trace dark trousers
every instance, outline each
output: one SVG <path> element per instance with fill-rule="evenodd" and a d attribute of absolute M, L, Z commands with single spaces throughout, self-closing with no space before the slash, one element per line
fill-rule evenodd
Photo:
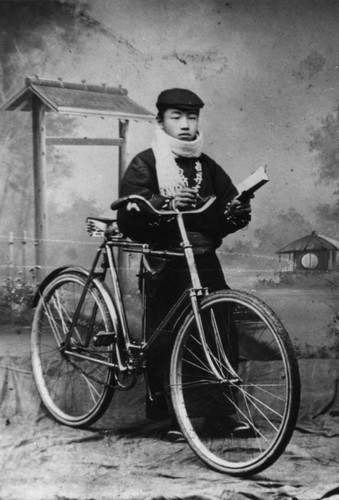
<path fill-rule="evenodd" d="M 151 336 L 153 332 L 187 287 L 191 286 L 186 260 L 182 258 L 175 258 L 167 262 L 163 270 L 154 276 L 146 275 L 147 307 L 146 313 L 147 327 L 147 339 Z M 159 417 L 162 412 L 166 413 L 166 398 L 164 394 L 164 385 L 168 375 L 171 348 L 175 339 L 175 334 L 170 327 L 159 336 L 147 357 L 147 374 L 149 387 L 155 403 L 159 408 Z M 210 292 L 228 288 L 223 273 L 218 257 L 214 252 L 203 255 L 196 256 L 196 263 L 199 276 L 203 287 L 208 287 Z M 152 411 L 148 411 L 150 419 Z"/>

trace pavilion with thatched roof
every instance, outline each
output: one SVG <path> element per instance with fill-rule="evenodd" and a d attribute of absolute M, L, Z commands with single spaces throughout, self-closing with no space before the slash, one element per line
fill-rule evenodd
<path fill-rule="evenodd" d="M 335 269 L 339 263 L 339 259 L 338 255 L 339 251 L 339 241 L 327 237 L 319 234 L 314 231 L 309 235 L 305 236 L 291 243 L 277 252 L 279 255 L 288 254 L 292 269 L 295 271 L 330 271 Z"/>

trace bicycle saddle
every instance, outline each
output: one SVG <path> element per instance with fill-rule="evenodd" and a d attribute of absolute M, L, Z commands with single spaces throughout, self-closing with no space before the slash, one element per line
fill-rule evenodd
<path fill-rule="evenodd" d="M 95 217 L 87 217 L 86 221 L 88 234 L 92 237 L 103 237 L 104 235 L 117 236 L 121 234 L 118 227 L 117 223 L 115 219 Z"/>

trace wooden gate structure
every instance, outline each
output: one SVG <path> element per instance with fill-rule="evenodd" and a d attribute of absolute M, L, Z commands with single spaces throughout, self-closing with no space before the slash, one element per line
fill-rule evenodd
<path fill-rule="evenodd" d="M 105 85 L 90 85 L 83 81 L 79 84 L 75 83 L 67 83 L 59 79 L 55 81 L 36 77 L 27 77 L 25 81 L 25 87 L 1 105 L 0 110 L 18 110 L 32 112 L 33 152 L 34 202 L 35 214 L 36 264 L 40 269 L 40 280 L 47 263 L 47 254 L 46 243 L 48 235 L 47 228 L 46 145 L 68 146 L 119 146 L 119 184 L 126 167 L 126 143 L 129 120 L 144 120 L 151 121 L 155 118 L 153 114 L 128 97 L 128 91 L 121 87 L 109 87 Z M 119 122 L 119 138 L 86 138 L 46 137 L 46 112 L 52 112 L 67 115 L 87 116 L 91 115 L 115 117 Z M 124 258 L 119 264 L 124 267 Z"/>

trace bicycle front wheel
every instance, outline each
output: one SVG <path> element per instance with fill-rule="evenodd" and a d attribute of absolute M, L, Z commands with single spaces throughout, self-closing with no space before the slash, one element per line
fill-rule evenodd
<path fill-rule="evenodd" d="M 255 297 L 245 292 L 231 290 L 212 293 L 201 301 L 201 317 L 204 333 L 203 338 L 199 335 L 193 313 L 188 316 L 176 339 L 172 353 L 170 373 L 170 386 L 173 405 L 178 422 L 189 445 L 198 456 L 213 469 L 238 476 L 244 476 L 262 471 L 274 463 L 283 452 L 291 437 L 297 420 L 300 395 L 300 382 L 297 362 L 293 347 L 287 333 L 279 319 L 268 306 Z"/>
<path fill-rule="evenodd" d="M 62 347 L 69 329 L 86 282 L 86 275 L 79 272 L 65 271 L 53 278 L 41 292 L 34 315 L 31 338 L 31 356 L 33 373 L 37 388 L 43 403 L 50 415 L 60 423 L 74 427 L 87 427 L 99 419 L 107 408 L 112 398 L 114 390 L 111 385 L 113 381 L 113 370 L 101 362 L 113 362 L 113 344 L 106 346 L 96 346 L 93 337 L 99 332 L 113 332 L 112 320 L 102 294 L 96 285 L 92 282 L 87 290 L 81 311 L 70 341 L 69 349 L 74 355 L 64 353 Z"/>

